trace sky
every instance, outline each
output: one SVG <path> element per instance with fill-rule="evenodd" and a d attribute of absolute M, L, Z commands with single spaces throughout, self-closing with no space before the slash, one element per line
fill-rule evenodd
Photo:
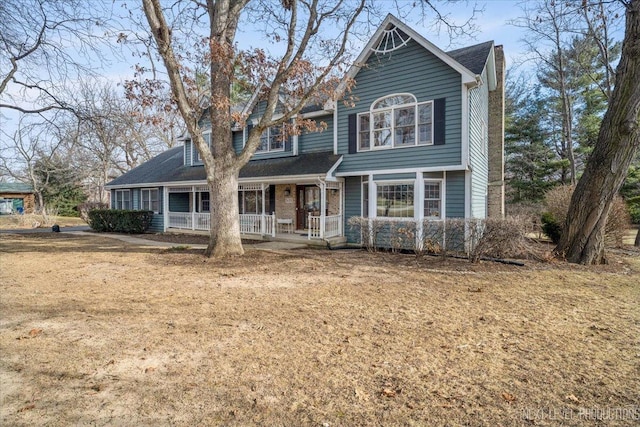
<path fill-rule="evenodd" d="M 448 33 L 444 29 L 437 33 L 430 25 L 433 21 L 428 15 L 423 22 L 419 22 L 419 14 L 413 13 L 405 22 L 423 36 L 445 51 L 475 44 L 490 40 L 494 41 L 496 45 L 503 45 L 508 69 L 518 66 L 514 73 L 531 71 L 533 65 L 532 61 L 526 61 L 527 55 L 526 48 L 522 40 L 527 35 L 524 29 L 509 25 L 509 22 L 517 18 L 523 14 L 520 6 L 522 2 L 508 0 L 460 1 L 454 4 L 437 1 L 433 2 L 440 13 L 458 23 L 465 22 L 473 13 L 473 9 L 483 9 L 482 13 L 477 14 L 476 25 L 478 30 L 474 37 L 464 36 L 451 40 Z M 110 52 L 105 50 L 104 55 L 110 65 L 100 72 L 105 80 L 110 81 L 115 85 L 125 80 L 133 78 L 134 68 L 139 59 L 126 52 L 120 57 L 109 58 Z M 261 46 L 265 37 L 257 29 L 242 27 L 237 35 L 237 42 L 241 48 Z M 7 110 L 3 110 L 0 119 L 0 126 L 5 132 L 14 127 L 17 121 L 17 115 Z M 378 0 L 376 5 L 393 13 L 395 0 Z M 132 1 L 128 3 L 135 6 L 137 1 Z M 109 4 L 119 5 L 117 1 L 113 3 L 109 0 Z M 617 38 L 623 38 L 620 31 Z M 415 22 L 410 22 L 413 17 Z M 354 52 L 355 56 L 360 52 Z"/>

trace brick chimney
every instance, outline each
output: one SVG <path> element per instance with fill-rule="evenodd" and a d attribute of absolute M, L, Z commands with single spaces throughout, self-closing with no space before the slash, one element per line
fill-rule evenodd
<path fill-rule="evenodd" d="M 505 63 L 503 45 L 494 46 L 495 57 L 496 79 L 496 90 L 489 92 L 488 142 L 489 165 L 488 175 L 488 217 L 501 218 L 505 216 L 505 192 L 504 169 L 504 85 Z"/>

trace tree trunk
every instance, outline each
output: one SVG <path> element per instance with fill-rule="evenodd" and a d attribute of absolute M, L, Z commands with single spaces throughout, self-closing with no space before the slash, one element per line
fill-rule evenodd
<path fill-rule="evenodd" d="M 640 227 L 637 232 L 634 244 L 635 247 L 640 247 Z"/>
<path fill-rule="evenodd" d="M 640 0 L 632 0 L 627 7 L 625 36 L 623 42 L 622 53 L 616 73 L 616 82 L 611 102 L 602 122 L 597 142 L 586 166 L 584 174 L 578 183 L 571 200 L 562 236 L 556 250 L 557 254 L 564 257 L 570 262 L 585 264 L 598 264 L 606 262 L 604 255 L 604 231 L 608 214 L 613 200 L 620 188 L 640 143 L 639 115 L 640 111 Z"/>
<path fill-rule="evenodd" d="M 204 255 L 210 257 L 219 257 L 231 255 L 244 255 L 240 234 L 238 200 L 238 171 L 231 168 L 224 168 L 216 162 L 213 178 L 207 181 L 210 187 L 210 216 L 211 232 L 209 238 L 209 243 Z"/>

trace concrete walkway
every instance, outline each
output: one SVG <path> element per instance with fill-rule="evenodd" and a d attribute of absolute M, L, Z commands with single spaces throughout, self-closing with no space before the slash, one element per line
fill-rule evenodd
<path fill-rule="evenodd" d="M 206 249 L 206 245 L 200 244 L 188 244 L 156 241 L 124 234 L 106 233 L 99 233 L 87 232 L 91 228 L 87 226 L 76 226 L 72 227 L 61 227 L 60 232 L 82 236 L 91 236 L 111 238 L 135 245 L 142 246 L 164 248 L 170 248 L 180 246 L 186 246 L 193 249 Z M 267 241 L 253 244 L 245 244 L 244 247 L 261 250 L 289 250 L 307 248 L 307 244 L 296 242 Z M 8 229 L 0 230 L 0 233 L 5 234 L 45 233 L 52 233 L 51 227 L 46 228 L 18 229 Z"/>
<path fill-rule="evenodd" d="M 66 233 L 83 236 L 91 236 L 111 238 L 135 245 L 140 246 L 144 246 L 164 248 L 181 247 L 188 247 L 194 249 L 206 249 L 207 246 L 202 244 L 190 244 L 166 242 L 161 242 L 142 238 L 124 234 L 104 233 L 95 233 L 80 231 L 70 231 L 62 230 Z M 280 242 L 268 241 L 254 244 L 245 244 L 244 247 L 260 250 L 288 250 L 306 248 L 309 246 L 298 243 Z"/>

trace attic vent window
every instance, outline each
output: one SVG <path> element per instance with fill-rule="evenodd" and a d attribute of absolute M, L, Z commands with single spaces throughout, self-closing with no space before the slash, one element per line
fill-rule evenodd
<path fill-rule="evenodd" d="M 408 35 L 399 30 L 396 26 L 392 26 L 386 29 L 385 29 L 379 43 L 376 48 L 373 49 L 374 52 L 383 54 L 391 52 L 404 46 L 412 39 Z"/>

